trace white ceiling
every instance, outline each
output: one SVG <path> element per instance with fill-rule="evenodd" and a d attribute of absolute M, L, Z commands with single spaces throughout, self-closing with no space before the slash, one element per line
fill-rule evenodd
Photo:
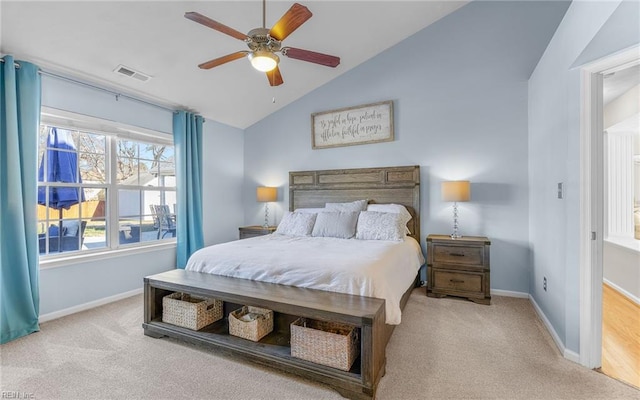
<path fill-rule="evenodd" d="M 275 88 L 270 87 L 264 74 L 254 70 L 245 58 L 208 70 L 199 70 L 197 64 L 247 48 L 243 42 L 186 19 L 183 14 L 188 11 L 196 11 L 243 33 L 262 25 L 262 5 L 260 1 L 169 1 L 155 2 L 130 0 L 117 2 L 75 1 L 66 2 L 48 1 L 43 2 L 0 0 L 1 35 L 0 40 L 0 53 L 36 63 L 44 70 L 69 75 L 173 108 L 185 108 L 217 121 L 240 128 L 247 127 L 397 43 L 464 5 L 467 1 L 337 1 L 299 0 L 314 16 L 284 40 L 284 45 L 340 56 L 341 64 L 334 69 L 281 56 L 280 68 L 285 84 Z M 266 26 L 271 27 L 294 1 L 267 0 Z M 149 82 L 143 82 L 117 75 L 112 71 L 121 64 L 153 77 Z"/>

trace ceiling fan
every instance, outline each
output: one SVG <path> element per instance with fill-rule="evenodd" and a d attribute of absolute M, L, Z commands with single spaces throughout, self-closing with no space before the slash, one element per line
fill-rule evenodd
<path fill-rule="evenodd" d="M 263 28 L 255 28 L 245 34 L 196 12 L 185 12 L 186 18 L 245 42 L 250 49 L 240 51 L 207 61 L 197 66 L 202 69 L 209 69 L 247 56 L 254 68 L 260 71 L 265 72 L 271 86 L 280 86 L 283 81 L 278 65 L 280 60 L 276 53 L 280 53 L 287 57 L 331 67 L 336 67 L 341 62 L 339 57 L 329 55 L 292 47 L 282 47 L 282 41 L 310 18 L 312 14 L 307 7 L 296 3 L 281 17 L 271 29 L 265 28 L 266 10 L 266 0 L 263 0 Z"/>

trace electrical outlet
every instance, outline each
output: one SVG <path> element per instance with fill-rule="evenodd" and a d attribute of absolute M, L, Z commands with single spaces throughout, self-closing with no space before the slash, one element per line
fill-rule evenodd
<path fill-rule="evenodd" d="M 547 278 L 545 277 L 543 277 L 543 289 L 546 293 L 547 289 Z"/>

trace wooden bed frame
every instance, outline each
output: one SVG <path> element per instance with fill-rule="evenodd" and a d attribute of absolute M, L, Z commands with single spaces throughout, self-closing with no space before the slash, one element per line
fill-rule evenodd
<path fill-rule="evenodd" d="M 168 336 L 211 347 L 224 354 L 242 358 L 326 384 L 350 399 L 374 399 L 378 383 L 386 370 L 386 347 L 395 326 L 385 324 L 385 308 L 383 299 L 379 299 L 214 275 L 184 270 L 174 270 L 144 278 L 144 334 L 156 338 Z M 407 224 L 413 238 L 420 241 L 420 177 L 419 166 L 290 172 L 290 211 L 299 208 L 322 207 L 328 202 L 344 202 L 366 199 L 371 203 L 392 203 L 405 205 L 414 218 Z M 256 343 L 229 335 L 225 318 L 197 332 L 162 322 L 162 297 L 176 291 L 216 298 L 224 301 L 224 315 L 245 304 L 274 310 L 274 331 Z M 344 371 L 291 357 L 289 347 L 290 336 L 289 325 L 298 316 L 352 324 L 360 334 L 361 354 L 350 371 Z M 418 275 L 402 296 L 400 307 L 404 308 L 418 280 Z"/>
<path fill-rule="evenodd" d="M 368 199 L 370 204 L 399 204 L 405 206 L 412 216 L 407 225 L 411 236 L 420 244 L 420 166 L 385 167 L 306 171 L 289 172 L 289 210 L 293 211 L 299 208 L 323 208 L 327 202 L 345 202 Z M 419 284 L 419 273 L 415 281 L 406 291 L 401 300 L 400 308 L 403 310 L 413 288 Z M 386 325 L 384 344 L 385 347 L 396 325 Z"/>

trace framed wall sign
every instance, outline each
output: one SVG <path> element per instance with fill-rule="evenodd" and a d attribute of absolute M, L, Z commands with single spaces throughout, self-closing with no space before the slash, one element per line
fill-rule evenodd
<path fill-rule="evenodd" d="M 311 115 L 312 139 L 312 149 L 319 149 L 381 142 L 394 141 L 393 116 L 393 101 L 386 101 L 377 103 L 345 108 L 336 110 L 315 113 Z"/>

